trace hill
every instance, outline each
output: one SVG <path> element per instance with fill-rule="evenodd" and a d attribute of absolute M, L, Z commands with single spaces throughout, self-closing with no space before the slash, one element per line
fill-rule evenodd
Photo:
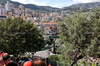
<path fill-rule="evenodd" d="M 10 1 L 12 3 L 16 6 L 18 6 L 22 4 L 25 8 L 28 8 L 34 10 L 38 10 L 42 11 L 53 12 L 58 10 L 60 8 L 56 8 L 48 6 L 39 6 L 32 4 L 23 4 L 18 2 Z"/>
<path fill-rule="evenodd" d="M 87 11 L 94 8 L 99 7 L 100 7 L 100 2 L 96 2 L 92 3 L 84 3 L 74 4 L 68 7 L 65 7 L 59 10 L 80 10 L 80 9 L 84 11 Z"/>
<path fill-rule="evenodd" d="M 17 2 L 16 2 L 9 0 L 0 0 L 0 2 L 4 3 L 8 1 L 11 3 L 13 3 L 17 8 L 19 5 L 23 5 L 26 9 L 27 8 L 34 10 L 44 11 L 51 12 L 57 11 L 59 8 L 52 7 L 48 6 L 39 6 L 32 4 L 24 4 Z"/>
<path fill-rule="evenodd" d="M 0 2 L 5 3 L 8 1 L 11 1 L 9 0 L 0 0 Z"/>

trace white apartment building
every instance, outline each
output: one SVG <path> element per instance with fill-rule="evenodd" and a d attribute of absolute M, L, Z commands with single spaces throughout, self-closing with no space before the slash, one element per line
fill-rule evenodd
<path fill-rule="evenodd" d="M 10 9 L 14 9 L 14 4 L 10 3 Z"/>
<path fill-rule="evenodd" d="M 10 4 L 8 0 L 7 3 L 6 2 L 5 7 L 6 11 L 10 11 Z"/>
<path fill-rule="evenodd" d="M 0 4 L 0 15 L 5 14 L 5 5 L 1 3 Z"/>
<path fill-rule="evenodd" d="M 5 9 L 4 8 L 0 8 L 0 15 L 5 14 Z"/>

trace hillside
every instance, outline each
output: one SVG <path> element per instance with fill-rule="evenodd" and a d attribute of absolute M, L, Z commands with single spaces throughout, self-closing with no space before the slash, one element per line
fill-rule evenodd
<path fill-rule="evenodd" d="M 5 3 L 8 1 L 11 1 L 9 0 L 0 0 L 0 2 Z"/>
<path fill-rule="evenodd" d="M 4 3 L 8 1 L 12 3 L 17 7 L 22 4 L 25 8 L 29 8 L 29 9 L 42 11 L 53 12 L 58 10 L 60 8 L 56 8 L 48 6 L 39 6 L 32 4 L 24 4 L 17 2 L 16 2 L 9 0 L 0 0 L 0 2 Z"/>
<path fill-rule="evenodd" d="M 96 2 L 92 3 L 84 3 L 74 4 L 68 7 L 65 7 L 59 10 L 80 10 L 80 9 L 84 11 L 85 11 L 98 7 L 100 7 L 100 2 Z"/>

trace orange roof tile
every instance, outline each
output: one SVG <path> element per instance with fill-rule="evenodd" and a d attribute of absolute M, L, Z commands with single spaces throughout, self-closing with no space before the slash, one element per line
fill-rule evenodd
<path fill-rule="evenodd" d="M 50 27 L 46 27 L 44 28 L 50 29 Z"/>
<path fill-rule="evenodd" d="M 2 14 L 2 15 L 7 16 L 6 14 Z"/>

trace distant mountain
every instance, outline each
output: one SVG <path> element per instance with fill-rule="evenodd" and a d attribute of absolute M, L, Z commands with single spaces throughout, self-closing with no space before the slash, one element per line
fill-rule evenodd
<path fill-rule="evenodd" d="M 96 2 L 92 3 L 85 3 L 75 4 L 68 7 L 65 7 L 59 10 L 80 10 L 80 9 L 84 11 L 85 11 L 98 7 L 100 7 L 100 2 Z"/>
<path fill-rule="evenodd" d="M 9 0 L 0 0 L 0 2 L 5 3 L 8 1 L 11 1 Z"/>
<path fill-rule="evenodd" d="M 23 5 L 26 9 L 27 8 L 34 10 L 44 11 L 51 12 L 57 11 L 59 8 L 56 8 L 48 6 L 39 6 L 32 4 L 24 4 L 17 2 L 16 2 L 9 0 L 0 0 L 0 2 L 4 3 L 8 1 L 11 3 L 13 3 L 17 8 L 19 5 Z"/>

